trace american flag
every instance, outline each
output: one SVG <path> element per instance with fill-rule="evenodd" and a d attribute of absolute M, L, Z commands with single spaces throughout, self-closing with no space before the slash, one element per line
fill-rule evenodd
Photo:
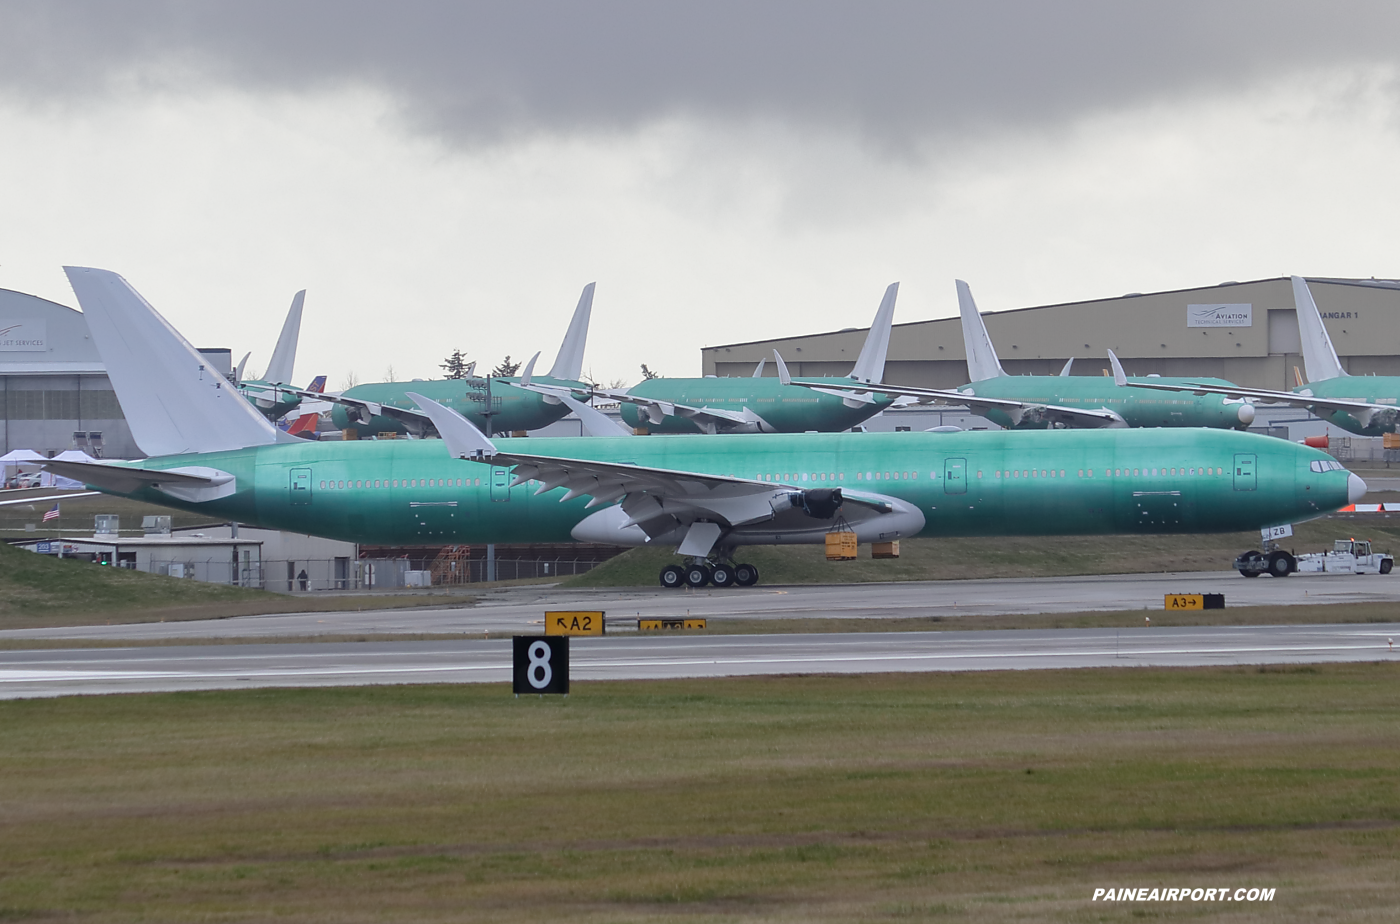
<path fill-rule="evenodd" d="M 52 509 L 44 513 L 42 520 L 46 522 L 52 519 L 57 519 L 60 515 L 60 505 L 56 502 Z"/>

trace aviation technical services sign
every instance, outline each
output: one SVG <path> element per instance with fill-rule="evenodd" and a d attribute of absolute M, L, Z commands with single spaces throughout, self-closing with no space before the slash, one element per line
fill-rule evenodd
<path fill-rule="evenodd" d="M 1229 328 L 1252 327 L 1252 304 L 1192 304 L 1187 306 L 1188 315 L 1187 320 L 1187 328 Z"/>
<path fill-rule="evenodd" d="M 46 324 L 44 319 L 0 319 L 0 351 L 11 352 L 21 352 L 47 351 Z"/>

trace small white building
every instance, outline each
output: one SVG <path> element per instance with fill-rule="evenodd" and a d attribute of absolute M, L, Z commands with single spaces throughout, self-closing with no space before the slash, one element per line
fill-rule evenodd
<path fill-rule="evenodd" d="M 159 535 L 126 538 L 107 533 L 86 537 L 63 537 L 19 542 L 20 547 L 38 553 L 78 559 L 145 572 L 239 586 L 263 587 L 262 541 L 249 538 L 217 538 Z"/>

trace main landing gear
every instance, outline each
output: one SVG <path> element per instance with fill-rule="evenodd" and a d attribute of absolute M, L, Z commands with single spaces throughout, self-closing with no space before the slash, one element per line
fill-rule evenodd
<path fill-rule="evenodd" d="M 664 567 L 660 573 L 660 585 L 666 588 L 676 588 L 687 586 L 695 588 L 702 587 L 709 583 L 719 587 L 741 586 L 748 587 L 757 583 L 759 578 L 758 568 L 750 564 L 725 561 L 712 563 L 706 561 L 696 560 L 684 565 L 671 564 Z"/>

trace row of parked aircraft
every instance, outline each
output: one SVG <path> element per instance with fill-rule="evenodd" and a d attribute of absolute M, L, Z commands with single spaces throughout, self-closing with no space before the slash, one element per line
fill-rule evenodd
<path fill-rule="evenodd" d="M 888 541 L 912 536 L 1035 535 L 1239 531 L 1315 518 L 1360 498 L 1366 484 L 1315 448 L 1252 434 L 1196 427 L 967 432 L 770 434 L 494 440 L 460 412 L 423 393 L 431 383 L 415 383 L 405 394 L 443 439 L 311 442 L 285 434 L 243 398 L 119 275 L 100 269 L 67 267 L 67 273 L 135 439 L 150 457 L 137 462 L 49 461 L 45 467 L 105 492 L 254 525 L 374 544 L 584 541 L 671 547 L 686 560 L 661 571 L 663 585 L 753 584 L 758 570 L 739 558 L 744 546 L 822 542 L 833 529 L 854 532 L 859 542 Z M 872 383 L 847 378 L 833 397 L 870 392 Z M 856 366 L 863 377 L 876 379 L 885 345 L 877 342 L 878 361 Z M 785 378 L 787 386 L 824 389 L 828 384 Z M 893 288 L 881 310 L 893 311 Z"/>
<path fill-rule="evenodd" d="M 272 421 L 296 410 L 304 398 L 329 401 L 334 426 L 366 435 L 388 432 L 418 436 L 437 435 L 433 420 L 407 396 L 412 389 L 465 416 L 485 432 L 520 432 L 542 428 L 574 411 L 591 435 L 622 435 L 625 431 L 588 406 L 598 399 L 620 403 L 622 420 L 637 433 L 770 433 L 835 432 L 852 429 L 889 407 L 923 404 L 962 405 L 1005 428 L 1202 427 L 1245 430 L 1254 420 L 1256 403 L 1301 407 L 1352 433 L 1374 435 L 1396 431 L 1400 377 L 1348 375 L 1343 369 L 1304 279 L 1292 277 L 1308 381 L 1289 392 L 1242 387 L 1218 378 L 1129 377 L 1110 350 L 1113 377 L 1071 376 L 1072 358 L 1058 376 L 1008 375 L 1002 367 L 967 283 L 956 281 L 970 384 L 954 389 L 923 388 L 882 382 L 899 283 L 888 286 L 858 358 L 848 377 L 792 378 L 780 353 L 773 351 L 777 376 L 764 376 L 766 360 L 748 378 L 651 378 L 625 390 L 599 388 L 580 379 L 595 285 L 585 286 L 553 367 L 544 375 L 534 374 L 537 352 L 519 376 L 362 384 L 335 395 L 325 394 L 323 377 L 305 390 L 290 387 L 304 294 L 297 292 L 266 374 L 259 380 L 241 381 L 246 355 L 237 372 L 240 389 Z M 303 413 L 291 430 L 314 436 L 314 418 Z"/>

